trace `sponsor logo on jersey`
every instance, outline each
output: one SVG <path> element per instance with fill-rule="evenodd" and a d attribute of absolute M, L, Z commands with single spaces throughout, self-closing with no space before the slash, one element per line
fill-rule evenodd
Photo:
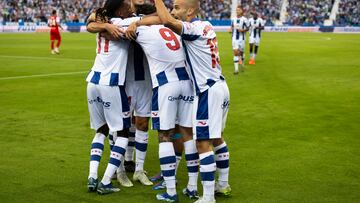
<path fill-rule="evenodd" d="M 203 36 L 207 36 L 210 30 L 211 32 L 213 30 L 212 26 L 207 25 L 207 27 L 206 25 L 203 31 Z"/>
<path fill-rule="evenodd" d="M 182 100 L 186 102 L 192 103 L 194 100 L 194 96 L 187 96 L 179 95 L 179 97 L 177 97 L 169 96 L 168 99 L 170 101 L 175 101 Z"/>
<path fill-rule="evenodd" d="M 222 109 L 225 109 L 229 107 L 230 103 L 230 101 L 226 101 L 221 105 Z"/>
<path fill-rule="evenodd" d="M 200 120 L 196 122 L 198 123 L 197 126 L 206 126 L 207 124 L 207 120 Z"/>
<path fill-rule="evenodd" d="M 103 101 L 100 97 L 96 97 L 98 98 L 92 100 L 88 100 L 89 104 L 97 103 L 101 103 L 102 104 L 104 108 L 109 108 L 111 106 L 111 102 L 109 102 Z"/>

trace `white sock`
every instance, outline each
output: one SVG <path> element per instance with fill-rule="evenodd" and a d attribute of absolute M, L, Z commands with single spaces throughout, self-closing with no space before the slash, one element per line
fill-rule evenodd
<path fill-rule="evenodd" d="M 215 183 L 215 176 L 216 166 L 214 158 L 214 153 L 215 152 L 212 151 L 200 154 L 199 153 L 200 161 L 200 173 L 202 181 L 203 189 L 203 197 L 208 200 L 212 200 L 216 197 L 214 197 Z"/>
<path fill-rule="evenodd" d="M 129 130 L 129 140 L 127 148 L 126 147 L 125 161 L 133 161 L 134 156 L 135 142 L 135 131 L 136 131 L 134 126 L 132 126 Z"/>
<path fill-rule="evenodd" d="M 180 162 L 182 158 L 182 153 L 175 152 L 176 158 L 176 163 L 175 176 L 177 173 Z"/>
<path fill-rule="evenodd" d="M 233 71 L 238 72 L 238 68 L 239 70 L 238 65 L 239 57 L 238 56 L 234 56 L 233 58 L 234 62 L 234 66 L 235 70 Z"/>
<path fill-rule="evenodd" d="M 163 142 L 159 144 L 159 153 L 160 165 L 163 177 L 166 185 L 167 191 L 168 194 L 172 196 L 176 194 L 176 182 L 175 178 L 176 160 L 174 148 L 172 142 Z"/>
<path fill-rule="evenodd" d="M 255 52 L 253 55 L 253 59 L 255 60 L 256 56 Z"/>
<path fill-rule="evenodd" d="M 228 186 L 229 170 L 229 154 L 227 146 L 225 142 L 224 143 L 214 148 L 215 153 L 215 157 L 217 169 L 219 175 L 218 178 L 218 182 L 219 186 L 223 188 Z"/>
<path fill-rule="evenodd" d="M 197 183 L 199 168 L 199 156 L 196 147 L 195 141 L 194 140 L 191 140 L 184 142 L 185 158 L 186 158 L 188 174 L 189 179 L 188 183 L 187 188 L 191 191 L 197 190 Z"/>
<path fill-rule="evenodd" d="M 118 174 L 127 172 L 125 171 L 124 162 L 124 156 L 122 156 L 120 160 L 121 162 L 121 163 L 116 172 Z"/>
<path fill-rule="evenodd" d="M 89 177 L 96 179 L 98 178 L 98 169 L 99 163 L 101 159 L 102 154 L 104 147 L 104 141 L 106 137 L 106 136 L 100 133 L 96 133 L 92 142 L 91 147 L 91 153 L 89 171 Z"/>
<path fill-rule="evenodd" d="M 136 157 L 136 167 L 135 171 L 143 171 L 144 169 L 144 163 L 146 155 L 148 143 L 148 133 L 140 130 L 136 130 L 135 139 Z"/>
<path fill-rule="evenodd" d="M 121 162 L 122 156 L 124 156 L 128 142 L 128 138 L 120 137 L 118 137 L 112 150 L 111 149 L 110 159 L 108 164 L 103 178 L 101 182 L 105 185 L 107 185 L 111 183 L 111 178 L 114 174 L 118 167 L 120 166 Z"/>

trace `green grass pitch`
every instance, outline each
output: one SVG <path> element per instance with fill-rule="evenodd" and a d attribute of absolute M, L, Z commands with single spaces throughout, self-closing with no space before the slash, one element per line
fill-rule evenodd
<path fill-rule="evenodd" d="M 231 92 L 231 105 L 225 135 L 230 150 L 231 158 L 230 183 L 233 190 L 232 198 L 217 198 L 219 202 L 360 202 L 360 35 L 297 33 L 264 33 L 256 64 L 252 66 L 247 65 L 245 73 L 233 76 L 232 53 L 230 35 L 226 33 L 219 33 L 218 38 L 221 56 L 221 64 Z M 0 178 L 0 202 L 125 202 L 130 203 L 155 202 L 155 191 L 138 183 L 132 188 L 122 188 L 121 192 L 106 196 L 100 196 L 94 193 L 88 193 L 86 186 L 88 170 L 90 144 L 94 133 L 90 130 L 87 106 L 85 77 L 92 65 L 95 54 L 95 36 L 90 34 L 69 34 L 63 34 L 62 54 L 57 56 L 50 55 L 48 34 L 0 34 Z M 156 134 L 152 131 L 145 168 L 151 176 L 159 171 L 158 150 Z M 184 157 L 179 168 L 177 193 L 186 185 L 187 178 Z M 107 145 L 101 164 L 99 175 L 103 174 L 108 158 L 109 149 Z M 68 75 L 38 76 L 35 75 L 77 72 Z M 184 196 L 180 194 L 180 202 L 190 202 Z M 32 76 L 26 78 L 16 76 Z"/>

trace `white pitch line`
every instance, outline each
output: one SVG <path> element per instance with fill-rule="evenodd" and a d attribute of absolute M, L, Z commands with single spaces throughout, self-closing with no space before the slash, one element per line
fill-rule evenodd
<path fill-rule="evenodd" d="M 94 60 L 84 59 L 67 58 L 60 58 L 44 57 L 27 56 L 22 56 L 6 55 L 0 55 L 1 58 L 11 58 L 22 59 L 39 60 L 62 60 L 79 61 L 84 61 L 89 62 Z"/>
<path fill-rule="evenodd" d="M 20 79 L 31 78 L 42 77 L 59 76 L 74 75 L 79 74 L 88 73 L 88 71 L 82 71 L 80 72 L 69 72 L 59 73 L 45 74 L 31 75 L 25 76 L 21 76 L 5 77 L 0 77 L 0 80 L 7 80 Z"/>

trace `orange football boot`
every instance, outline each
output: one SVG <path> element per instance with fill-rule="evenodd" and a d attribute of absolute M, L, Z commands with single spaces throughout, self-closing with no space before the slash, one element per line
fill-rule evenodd
<path fill-rule="evenodd" d="M 254 65 L 255 63 L 255 61 L 252 57 L 249 62 L 250 65 Z"/>

